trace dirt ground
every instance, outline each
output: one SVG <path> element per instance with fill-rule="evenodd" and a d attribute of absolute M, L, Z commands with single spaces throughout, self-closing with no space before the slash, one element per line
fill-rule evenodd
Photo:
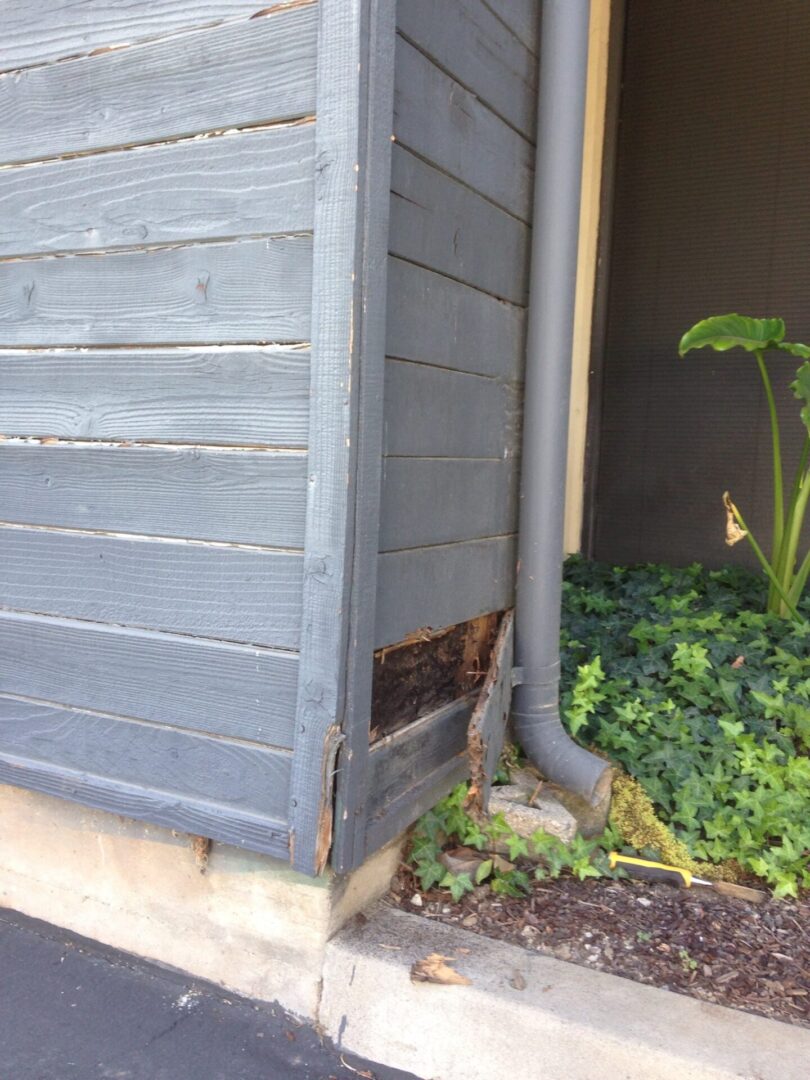
<path fill-rule="evenodd" d="M 769 901 L 761 906 L 726 898 L 704 889 L 681 890 L 664 885 L 590 878 L 582 882 L 568 876 L 534 883 L 530 896 L 517 899 L 492 895 L 487 886 L 477 888 L 455 905 L 443 889 L 422 893 L 408 867 L 403 867 L 393 884 L 389 900 L 403 909 L 568 961 L 766 1017 L 810 1027 L 810 899 Z"/>

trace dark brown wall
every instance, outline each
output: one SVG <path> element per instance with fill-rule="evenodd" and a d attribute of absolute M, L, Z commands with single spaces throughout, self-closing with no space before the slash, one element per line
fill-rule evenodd
<path fill-rule="evenodd" d="M 729 549 L 723 543 L 722 491 L 728 488 L 764 542 L 770 535 L 770 434 L 755 362 L 743 354 L 694 353 L 678 360 L 677 343 L 682 332 L 703 316 L 732 312 L 785 317 L 791 339 L 810 341 L 810 3 L 793 0 L 628 0 L 607 325 L 596 471 L 594 556 L 617 562 L 658 560 L 681 564 L 696 560 L 712 565 L 749 560 L 748 544 Z M 773 356 L 771 366 L 783 414 L 788 460 L 795 461 L 803 434 L 796 401 L 787 388 L 796 362 Z"/>

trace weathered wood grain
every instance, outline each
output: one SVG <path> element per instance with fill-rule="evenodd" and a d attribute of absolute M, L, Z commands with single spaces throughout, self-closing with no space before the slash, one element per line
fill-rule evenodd
<path fill-rule="evenodd" d="M 157 145 L 0 170 L 0 257 L 212 239 L 245 235 L 300 232 L 313 229 L 314 124 L 306 123 Z"/>
<path fill-rule="evenodd" d="M 536 59 L 526 46 L 511 33 L 482 0 L 445 0 L 439 5 L 433 0 L 408 0 L 398 5 L 397 18 L 398 29 L 483 102 L 529 138 L 533 138 L 536 86 Z M 530 1 L 539 8 L 537 0 Z"/>
<path fill-rule="evenodd" d="M 78 774 L 94 774 L 112 782 L 122 782 L 184 798 L 190 798 L 283 821 L 288 793 L 290 760 L 289 753 L 112 716 L 101 716 L 0 696 L 0 756 L 8 754 L 35 762 L 56 764 Z"/>
<path fill-rule="evenodd" d="M 19 444 L 0 441 L 0 522 L 41 525 L 297 548 L 303 546 L 306 479 L 306 455 L 272 451 L 251 452 L 121 446 Z"/>
<path fill-rule="evenodd" d="M 531 143 L 518 133 L 406 41 L 399 37 L 396 47 L 396 75 L 394 109 L 394 133 L 397 140 L 525 222 L 530 222 L 533 179 L 533 149 Z"/>
<path fill-rule="evenodd" d="M 341 832 L 338 868 L 363 861 L 363 803 L 371 696 L 373 621 L 379 511 L 379 465 L 382 441 L 382 399 L 393 76 L 395 0 L 320 0 L 316 206 L 312 335 L 312 406 L 301 663 L 290 810 L 292 865 L 308 873 L 320 871 L 330 850 L 335 805 Z M 336 752 L 343 737 L 350 744 L 337 772 L 342 789 L 333 797 Z"/>
<path fill-rule="evenodd" d="M 0 612 L 0 693 L 29 697 L 77 708 L 109 713 L 286 748 L 292 745 L 298 662 L 294 653 L 200 640 L 174 635 L 10 612 Z"/>
<path fill-rule="evenodd" d="M 258 551 L 183 542 L 159 542 L 0 526 L 0 607 L 10 609 L 292 649 L 299 645 L 303 555 L 289 552 Z"/>
<path fill-rule="evenodd" d="M 381 552 L 446 544 L 512 533 L 516 529 L 517 497 L 515 460 L 448 458 L 403 458 L 389 457 L 384 460 L 380 533 Z"/>
<path fill-rule="evenodd" d="M 309 410 L 309 349 L 241 346 L 224 346 L 207 348 L 0 351 L 0 433 L 7 436 L 54 436 L 77 439 L 136 440 L 293 448 L 306 448 Z"/>
<path fill-rule="evenodd" d="M 501 19 L 524 44 L 528 48 L 539 54 L 539 40 L 542 3 L 538 0 L 484 0 L 487 7 Z"/>
<path fill-rule="evenodd" d="M 467 724 L 475 702 L 475 695 L 469 695 L 426 716 L 374 745 L 370 753 L 369 782 L 369 807 L 366 838 L 368 850 L 375 851 L 399 834 L 433 806 L 470 772 L 466 751 Z"/>
<path fill-rule="evenodd" d="M 260 852 L 285 860 L 289 857 L 288 829 L 285 822 L 231 810 L 209 802 L 184 797 L 118 781 L 113 782 L 97 776 L 72 772 L 56 764 L 44 764 L 0 752 L 0 783 L 31 789 L 112 813 L 145 820 L 152 823 Z"/>
<path fill-rule="evenodd" d="M 0 76 L 0 162 L 7 163 L 41 159 L 68 153 L 153 141 L 219 129 L 300 117 L 314 112 L 317 10 L 316 5 L 284 9 L 266 17 L 195 31 L 63 63 L 34 67 Z"/>
<path fill-rule="evenodd" d="M 239 242 L 211 243 L 144 250 L 0 261 L 0 341 L 3 345 L 44 346 L 58 345 L 211 343 L 222 342 L 299 342 L 309 340 L 311 293 L 311 236 L 297 235 Z"/>
<path fill-rule="evenodd" d="M 397 643 L 421 627 L 442 628 L 472 619 L 482 614 L 503 610 L 512 605 L 515 565 L 515 541 L 510 536 L 382 554 L 379 559 L 375 649 Z"/>
<path fill-rule="evenodd" d="M 386 362 L 385 385 L 385 453 L 392 456 L 429 457 L 499 457 L 516 453 L 519 447 L 520 390 L 518 385 L 494 378 L 484 377 L 418 363 L 390 359 Z"/>
<path fill-rule="evenodd" d="M 258 11 L 256 0 L 197 0 L 192 6 L 185 0 L 141 0 L 137 3 L 122 3 L 118 0 L 83 0 L 78 6 L 75 0 L 38 0 L 34 5 L 5 0 L 0 9 L 0 70 L 7 70 L 86 53 L 98 48 L 126 45 L 136 41 L 178 32 L 196 26 L 205 26 L 221 20 L 248 17 Z"/>
<path fill-rule="evenodd" d="M 522 373 L 525 314 L 523 309 L 400 259 L 392 258 L 389 265 L 387 339 L 387 352 L 391 357 L 428 363 L 438 366 L 519 381 Z"/>
<path fill-rule="evenodd" d="M 527 226 L 468 188 L 435 169 L 400 146 L 394 146 L 392 158 L 392 189 L 389 249 L 393 254 L 464 282 L 493 295 L 520 304 L 526 304 L 530 231 Z"/>
<path fill-rule="evenodd" d="M 514 614 L 510 610 L 503 617 L 491 655 L 489 670 L 479 693 L 475 708 L 469 722 L 467 744 L 472 782 L 469 799 L 479 812 L 487 813 L 493 780 L 503 748 L 510 712 L 513 689 L 514 629 Z"/>

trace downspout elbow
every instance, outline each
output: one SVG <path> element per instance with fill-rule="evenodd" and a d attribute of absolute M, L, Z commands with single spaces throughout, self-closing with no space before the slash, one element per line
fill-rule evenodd
<path fill-rule="evenodd" d="M 612 776 L 609 764 L 576 743 L 566 731 L 561 720 L 559 700 L 560 664 L 558 660 L 536 670 L 531 682 L 516 687 L 512 715 L 514 734 L 527 756 L 543 776 L 562 787 L 573 791 L 595 807 L 602 802 L 610 785 Z"/>

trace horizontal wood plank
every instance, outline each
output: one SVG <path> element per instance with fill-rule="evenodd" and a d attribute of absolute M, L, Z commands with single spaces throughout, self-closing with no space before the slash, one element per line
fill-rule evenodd
<path fill-rule="evenodd" d="M 292 747 L 298 664 L 297 654 L 157 633 L 11 612 L 0 612 L 0 693 L 28 697 L 76 708 L 109 713 L 286 748 Z"/>
<path fill-rule="evenodd" d="M 64 154 L 159 140 L 213 130 L 295 118 L 314 113 L 317 10 L 316 5 L 282 9 L 269 16 L 197 31 L 63 63 L 30 68 L 0 76 L 0 163 L 43 159 Z"/>
<path fill-rule="evenodd" d="M 37 0 L 36 4 L 3 3 L 0 19 L 0 70 L 17 68 L 86 53 L 98 48 L 122 45 L 228 19 L 251 16 L 257 9 L 256 0 L 196 0 L 192 6 L 185 0 L 141 0 L 137 3 L 122 3 L 118 0 L 83 0 L 79 6 L 74 0 Z"/>
<path fill-rule="evenodd" d="M 433 806 L 470 772 L 466 752 L 468 722 L 475 702 L 475 695 L 471 695 L 433 712 L 374 745 L 370 751 L 369 772 L 369 804 L 367 824 L 367 850 L 375 851 L 399 834 Z"/>
<path fill-rule="evenodd" d="M 517 497 L 516 470 L 514 461 L 486 459 L 400 458 L 389 457 L 384 460 L 380 536 L 380 550 L 384 552 L 437 544 L 441 545 L 510 533 L 516 530 Z"/>
<path fill-rule="evenodd" d="M 312 229 L 314 196 L 314 124 L 307 123 L 157 145 L 0 170 L 0 256 L 9 256 L 212 239 L 255 234 L 303 232 Z"/>
<path fill-rule="evenodd" d="M 486 5 L 509 27 L 517 38 L 528 48 L 539 54 L 539 41 L 542 4 L 537 0 L 485 0 Z"/>
<path fill-rule="evenodd" d="M 0 756 L 8 754 L 34 762 L 55 764 L 78 774 L 93 774 L 114 782 L 122 782 L 182 799 L 188 798 L 281 820 L 286 816 L 291 754 L 112 716 L 101 716 L 0 696 Z"/>
<path fill-rule="evenodd" d="M 435 169 L 400 146 L 394 146 L 392 157 L 392 193 L 389 243 L 391 253 L 471 285 L 478 289 L 518 304 L 526 303 L 530 231 L 527 226 L 466 187 Z"/>
<path fill-rule="evenodd" d="M 512 606 L 516 555 L 514 538 L 497 537 L 488 539 L 383 554 L 379 557 L 375 649 L 397 643 L 422 627 L 437 629 L 467 621 L 483 614 L 500 611 Z"/>
<path fill-rule="evenodd" d="M 241 346 L 203 348 L 0 351 L 0 433 L 7 436 L 54 436 L 79 439 L 136 440 L 295 448 L 306 448 L 309 416 L 309 349 Z"/>
<path fill-rule="evenodd" d="M 505 123 L 475 97 L 438 68 L 434 63 L 403 39 L 397 40 L 394 115 L 394 134 L 398 141 L 524 221 L 530 222 L 533 184 L 533 148 L 530 142 Z"/>
<path fill-rule="evenodd" d="M 0 526 L 0 604 L 2 608 L 293 649 L 299 647 L 303 556 L 297 553 L 249 550 L 183 542 L 159 542 Z"/>
<path fill-rule="evenodd" d="M 439 6 L 434 0 L 407 0 L 397 6 L 398 29 L 476 96 L 529 138 L 533 138 L 536 89 L 536 59 L 526 46 L 493 13 L 483 0 L 443 0 Z"/>
<path fill-rule="evenodd" d="M 418 363 L 390 359 L 386 362 L 385 385 L 385 453 L 389 455 L 419 457 L 501 457 L 518 451 L 520 414 L 519 385 L 501 379 L 489 378 Z"/>
<path fill-rule="evenodd" d="M 388 263 L 387 353 L 391 357 L 428 363 L 438 366 L 519 381 L 523 367 L 525 310 L 487 295 L 420 266 L 392 257 Z"/>
<path fill-rule="evenodd" d="M 309 340 L 311 299 L 312 239 L 307 234 L 241 242 L 215 243 L 144 250 L 0 261 L 0 344 L 30 346 L 244 342 L 299 342 Z"/>
<path fill-rule="evenodd" d="M 306 455 L 271 451 L 251 452 L 121 446 L 15 444 L 0 441 L 0 522 L 40 525 L 296 548 L 303 546 L 306 487 Z"/>

